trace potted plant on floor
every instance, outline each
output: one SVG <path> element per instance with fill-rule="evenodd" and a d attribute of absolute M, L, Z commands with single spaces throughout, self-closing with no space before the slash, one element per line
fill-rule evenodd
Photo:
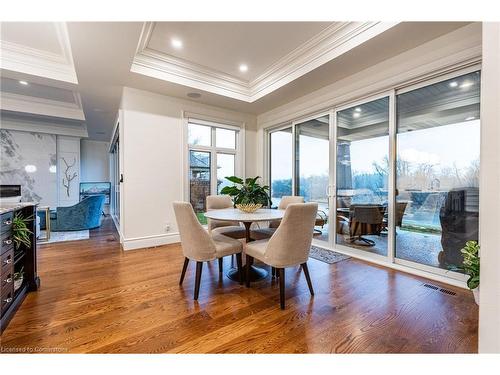
<path fill-rule="evenodd" d="M 458 267 L 458 269 L 463 271 L 467 275 L 469 276 L 467 283 L 468 288 L 472 290 L 474 297 L 475 301 L 479 306 L 479 286 L 480 278 L 479 280 L 480 270 L 480 261 L 479 252 L 480 248 L 479 244 L 475 241 L 467 241 L 465 247 L 461 251 L 463 257 L 463 261 L 462 266 Z"/>
<path fill-rule="evenodd" d="M 257 183 L 259 176 L 252 178 L 243 179 L 235 176 L 226 177 L 226 179 L 236 185 L 230 186 L 226 186 L 221 190 L 221 194 L 232 196 L 234 206 L 244 212 L 250 213 L 254 212 L 264 206 L 271 206 L 271 199 L 269 195 L 269 186 L 263 186 Z"/>

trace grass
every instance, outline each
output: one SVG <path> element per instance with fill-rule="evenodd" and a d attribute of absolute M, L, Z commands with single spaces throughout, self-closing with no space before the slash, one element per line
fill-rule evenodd
<path fill-rule="evenodd" d="M 196 213 L 197 218 L 199 222 L 203 225 L 206 225 L 207 223 L 207 219 L 204 214 L 203 212 L 200 212 Z"/>

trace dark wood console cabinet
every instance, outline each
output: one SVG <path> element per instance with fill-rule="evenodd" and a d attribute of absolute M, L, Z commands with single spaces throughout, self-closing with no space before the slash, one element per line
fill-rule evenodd
<path fill-rule="evenodd" d="M 39 278 L 37 274 L 37 255 L 36 232 L 36 204 L 31 204 L 23 203 L 18 205 L 13 204 L 9 206 L 0 206 L 0 227 L 1 245 L 0 256 L 1 264 L 0 268 L 1 296 L 0 323 L 0 332 L 3 332 L 6 327 L 26 296 L 28 292 L 35 291 L 39 288 Z M 31 243 L 30 247 L 22 245 L 16 250 L 12 236 L 13 219 L 16 214 L 20 214 L 25 218 L 31 218 L 28 224 L 31 233 L 30 237 Z M 15 274 L 22 272 L 23 275 L 22 282 L 15 280 Z"/>

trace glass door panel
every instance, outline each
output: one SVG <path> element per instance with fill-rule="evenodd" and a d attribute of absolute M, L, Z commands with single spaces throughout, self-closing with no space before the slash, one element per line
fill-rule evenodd
<path fill-rule="evenodd" d="M 295 191 L 296 195 L 303 196 L 306 202 L 318 202 L 318 216 L 316 221 L 315 234 L 314 238 L 323 241 L 328 241 L 329 237 L 329 199 L 328 195 L 329 179 L 329 161 L 330 157 L 329 138 L 329 115 L 325 115 L 314 119 L 297 124 L 295 128 L 295 163 L 296 168 L 295 175 Z"/>
<path fill-rule="evenodd" d="M 336 202 L 336 230 L 335 243 L 386 256 L 388 247 L 387 235 L 388 225 L 388 176 L 390 164 L 388 155 L 389 147 L 389 96 L 348 108 L 337 112 L 337 125 Z"/>
<path fill-rule="evenodd" d="M 225 178 L 235 175 L 235 155 L 233 154 L 217 153 L 217 194 L 220 194 L 220 191 L 226 186 L 232 185 L 232 183 Z"/>
<path fill-rule="evenodd" d="M 396 172 L 396 202 L 395 219 L 396 223 L 395 253 L 397 258 L 425 265 L 447 269 L 461 264 L 462 259 L 460 251 L 467 240 L 478 240 L 480 122 L 480 75 L 478 71 L 404 93 L 397 96 L 397 149 Z"/>
<path fill-rule="evenodd" d="M 273 207 L 277 207 L 283 196 L 288 196 L 293 195 L 292 187 L 293 161 L 293 142 L 292 127 L 286 129 L 274 131 L 270 133 L 270 185 L 272 205 Z"/>
<path fill-rule="evenodd" d="M 190 150 L 189 153 L 189 190 L 190 202 L 201 224 L 206 224 L 207 222 L 204 213 L 206 210 L 206 196 L 210 195 L 211 179 L 211 153 L 209 152 L 196 151 Z"/>

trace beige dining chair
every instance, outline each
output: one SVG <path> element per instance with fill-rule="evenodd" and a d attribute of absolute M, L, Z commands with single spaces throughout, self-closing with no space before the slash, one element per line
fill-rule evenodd
<path fill-rule="evenodd" d="M 236 239 L 241 239 L 246 238 L 246 233 L 244 228 L 236 221 L 225 221 L 210 219 L 208 219 L 208 230 L 211 235 L 224 235 Z M 206 198 L 206 206 L 207 210 L 212 210 L 233 208 L 233 203 L 231 197 L 227 195 L 208 195 Z M 223 262 L 222 258 L 219 258 L 219 273 L 223 274 Z"/>
<path fill-rule="evenodd" d="M 269 238 L 272 236 L 280 224 L 281 220 L 274 220 L 269 222 L 269 226 L 265 228 L 260 228 L 251 230 L 250 235 L 251 239 L 259 240 Z M 283 210 L 287 208 L 289 204 L 298 203 L 304 203 L 304 197 L 300 196 L 283 196 L 278 206 L 278 209 Z"/>
<path fill-rule="evenodd" d="M 314 226 L 318 208 L 317 203 L 306 203 L 302 204 L 289 204 L 286 209 L 285 214 L 279 226 L 270 239 L 251 242 L 246 244 L 246 264 L 251 264 L 254 258 L 273 267 L 278 271 L 280 288 L 280 305 L 281 309 L 285 309 L 285 268 L 301 265 L 305 275 L 311 295 L 315 295 L 313 289 L 307 264 L 312 240 Z M 246 286 L 249 287 L 250 283 L 248 272 L 250 267 L 246 267 Z"/>
<path fill-rule="evenodd" d="M 196 262 L 196 274 L 195 279 L 194 300 L 198 299 L 203 263 L 211 261 L 215 259 L 221 259 L 225 256 L 236 254 L 237 265 L 241 281 L 242 279 L 242 243 L 235 239 L 217 233 L 210 235 L 199 222 L 190 203 L 184 202 L 174 202 L 173 205 L 179 231 L 183 253 L 185 258 L 179 284 L 182 285 L 189 261 L 192 260 Z"/>
<path fill-rule="evenodd" d="M 237 239 L 245 238 L 245 229 L 241 226 L 239 222 L 235 221 L 223 221 L 211 219 L 208 219 L 208 229 L 209 233 L 214 232 L 218 234 L 223 234 L 230 237 Z M 226 195 L 210 195 L 206 197 L 206 206 L 207 210 L 212 210 L 233 208 L 233 203 L 230 196 Z"/>

